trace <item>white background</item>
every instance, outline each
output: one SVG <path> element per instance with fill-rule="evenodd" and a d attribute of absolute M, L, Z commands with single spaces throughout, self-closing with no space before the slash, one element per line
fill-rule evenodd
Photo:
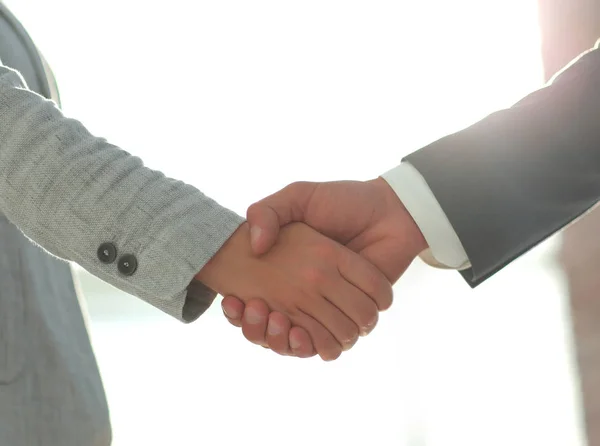
<path fill-rule="evenodd" d="M 294 180 L 369 179 L 396 165 L 404 154 L 512 103 L 542 83 L 536 10 L 534 0 L 380 1 L 265 1 L 13 0 L 8 2 L 30 31 L 56 72 L 66 113 L 83 121 L 92 131 L 144 159 L 149 166 L 193 184 L 223 204 L 243 214 L 248 204 Z M 553 248 L 548 242 L 473 292 L 456 273 L 430 270 L 417 263 L 395 287 L 396 305 L 380 319 L 378 330 L 333 364 L 282 358 L 249 344 L 222 318 L 218 304 L 192 326 L 184 326 L 82 273 L 92 319 L 92 334 L 111 406 L 116 445 L 362 445 L 459 446 L 582 445 L 563 281 L 548 260 Z"/>

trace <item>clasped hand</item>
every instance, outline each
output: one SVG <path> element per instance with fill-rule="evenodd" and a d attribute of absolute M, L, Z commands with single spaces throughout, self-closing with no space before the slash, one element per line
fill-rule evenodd
<path fill-rule="evenodd" d="M 392 284 L 396 282 L 412 261 L 427 246 L 418 228 L 394 192 L 382 178 L 366 182 L 348 181 L 321 183 L 293 183 L 280 191 L 254 204 L 248 209 L 247 222 L 241 226 L 196 277 L 225 297 L 222 304 L 225 315 L 232 324 L 241 327 L 246 338 L 252 342 L 267 347 L 280 354 L 307 357 L 317 354 L 324 360 L 333 360 L 356 343 L 359 336 L 368 334 L 376 325 L 379 313 L 392 305 Z"/>

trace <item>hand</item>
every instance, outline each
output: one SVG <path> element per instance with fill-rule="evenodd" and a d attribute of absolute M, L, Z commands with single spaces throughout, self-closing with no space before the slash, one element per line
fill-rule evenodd
<path fill-rule="evenodd" d="M 295 183 L 256 203 L 248 209 L 247 217 L 251 227 L 253 250 L 258 254 L 268 251 L 279 236 L 280 227 L 294 221 L 302 221 L 323 234 L 345 245 L 372 263 L 383 272 L 391 283 L 395 283 L 418 254 L 428 247 L 424 238 L 409 213 L 385 180 L 378 178 L 367 182 L 349 181 L 322 183 Z M 230 321 L 235 325 L 242 326 L 247 336 L 251 341 L 271 348 L 278 353 L 305 356 L 312 354 L 312 346 L 308 342 L 308 337 L 303 330 L 295 327 L 289 330 L 289 322 L 276 311 L 269 314 L 267 305 L 254 299 L 247 303 L 246 312 L 250 310 L 254 317 L 250 320 L 243 318 L 244 304 L 230 296 L 224 299 L 223 308 Z M 280 332 L 276 337 L 264 338 L 266 324 L 280 326 Z"/>
<path fill-rule="evenodd" d="M 391 286 L 384 276 L 373 266 L 356 254 L 305 225 L 298 223 L 290 225 L 282 230 L 276 243 L 266 255 L 256 256 L 250 248 L 250 231 L 247 223 L 241 226 L 206 265 L 196 277 L 211 289 L 223 295 L 235 295 L 244 302 L 254 298 L 263 298 L 270 308 L 278 312 L 295 325 L 305 328 L 320 356 L 326 360 L 336 359 L 343 350 L 352 347 L 360 334 L 369 332 L 377 324 L 378 308 L 391 306 L 392 295 Z"/>

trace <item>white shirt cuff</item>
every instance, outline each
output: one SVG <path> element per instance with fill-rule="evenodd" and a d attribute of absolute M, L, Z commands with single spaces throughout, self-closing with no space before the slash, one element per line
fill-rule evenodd
<path fill-rule="evenodd" d="M 421 254 L 422 260 L 433 266 L 445 268 L 460 269 L 470 268 L 468 257 L 458 237 L 449 220 L 423 177 L 414 166 L 407 162 L 402 162 L 399 166 L 383 174 L 382 178 L 390 185 L 406 208 L 421 231 L 430 248 Z"/>

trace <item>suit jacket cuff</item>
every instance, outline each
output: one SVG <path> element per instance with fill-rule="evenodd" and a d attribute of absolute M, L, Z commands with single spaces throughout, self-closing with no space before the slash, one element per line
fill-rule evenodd
<path fill-rule="evenodd" d="M 427 242 L 429 249 L 423 252 L 420 257 L 426 263 L 437 268 L 464 269 L 470 267 L 467 255 L 458 237 L 446 215 L 422 175 L 409 162 L 404 162 L 395 168 L 385 173 L 382 177 L 396 193 L 418 226 Z"/>
<path fill-rule="evenodd" d="M 55 104 L 28 90 L 21 76 L 13 70 L 0 66 L 0 114 L 3 124 L 0 129 L 0 210 L 29 238 L 56 256 L 77 263 L 90 272 L 121 290 L 139 297 L 180 320 L 188 322 L 202 314 L 214 299 L 215 293 L 192 279 L 196 275 L 243 221 L 242 217 L 224 208 L 192 186 L 166 177 L 161 173 L 145 167 L 140 159 L 90 134 L 80 122 L 64 117 Z M 100 245 L 110 246 L 104 258 Z"/>

